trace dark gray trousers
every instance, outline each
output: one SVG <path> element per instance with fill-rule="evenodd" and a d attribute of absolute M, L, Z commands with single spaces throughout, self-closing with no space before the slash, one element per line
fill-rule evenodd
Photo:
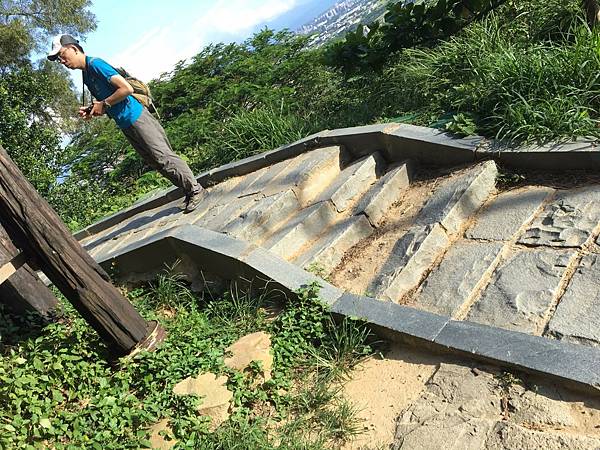
<path fill-rule="evenodd" d="M 141 115 L 131 127 L 122 130 L 127 139 L 145 162 L 168 179 L 176 186 L 182 188 L 185 194 L 192 194 L 202 190 L 187 163 L 180 158 L 173 150 L 162 126 L 151 114 L 148 110 L 144 107 Z"/>

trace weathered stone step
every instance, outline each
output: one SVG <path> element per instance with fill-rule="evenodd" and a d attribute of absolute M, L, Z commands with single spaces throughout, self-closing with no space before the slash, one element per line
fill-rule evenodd
<path fill-rule="evenodd" d="M 519 249 L 502 262 L 493 275 L 489 284 L 480 297 L 473 306 L 467 318 L 469 320 L 506 329 L 524 332 L 532 334 L 540 334 L 545 324 L 547 314 L 554 302 L 559 290 L 563 276 L 572 259 L 575 255 L 574 251 L 543 248 Z"/>
<path fill-rule="evenodd" d="M 223 228 L 223 231 L 240 239 L 257 244 L 261 243 L 263 238 L 279 227 L 284 222 L 300 209 L 299 203 L 293 190 L 290 189 L 257 201 L 248 211 L 242 213 Z"/>
<path fill-rule="evenodd" d="M 377 181 L 384 171 L 386 166 L 386 162 L 378 151 L 353 163 L 344 169 L 324 192 L 319 197 L 318 201 L 325 201 L 330 200 L 340 213 L 348 209 L 357 198 L 369 190 L 370 186 Z"/>
<path fill-rule="evenodd" d="M 309 152 L 306 157 L 302 159 L 287 174 L 277 181 L 278 185 L 283 186 L 290 186 L 294 191 L 299 202 L 302 207 L 306 207 L 313 203 L 322 192 L 340 175 L 342 167 L 347 156 L 346 152 L 339 146 L 333 146 L 319 149 Z"/>
<path fill-rule="evenodd" d="M 553 201 L 547 205 L 520 239 L 520 243 L 531 246 L 570 247 L 580 247 L 586 243 L 600 222 L 600 184 L 582 188 L 559 192 Z"/>
<path fill-rule="evenodd" d="M 222 231 L 226 225 L 254 206 L 259 201 L 264 197 L 258 194 L 257 194 L 234 199 L 229 203 L 225 205 L 218 205 L 213 208 L 198 221 L 194 224 L 216 231 Z"/>
<path fill-rule="evenodd" d="M 529 222 L 534 218 L 534 214 L 542 207 L 543 203 L 555 190 L 545 187 L 529 187 L 500 193 L 478 214 L 475 225 L 466 232 L 466 237 L 473 239 L 504 241 L 509 241 L 516 238 L 516 234 L 523 225 Z"/>
<path fill-rule="evenodd" d="M 392 168 L 387 173 L 376 182 L 360 201 L 355 210 L 355 214 L 364 213 L 367 217 L 373 226 L 378 227 L 381 223 L 386 213 L 392 205 L 400 199 L 405 189 L 409 187 L 412 176 L 412 163 L 406 162 Z"/>
<path fill-rule="evenodd" d="M 299 266 L 305 268 L 313 264 L 317 265 L 320 271 L 327 275 L 341 262 L 344 255 L 349 249 L 371 234 L 373 229 L 366 217 L 362 215 L 350 217 L 339 222 L 325 232 L 310 248 L 294 259 L 294 263 Z"/>
<path fill-rule="evenodd" d="M 377 298 L 393 301 L 400 301 L 405 294 L 417 287 L 425 275 L 448 247 L 450 243 L 450 239 L 442 226 L 437 224 L 425 225 L 414 227 L 397 242 L 382 269 L 370 285 L 368 290 Z"/>
<path fill-rule="evenodd" d="M 600 347 L 600 254 L 591 254 L 584 256 L 557 308 L 548 326 L 547 334 L 558 338 Z"/>
<path fill-rule="evenodd" d="M 480 208 L 495 189 L 495 180 L 498 172 L 496 165 L 493 161 L 487 161 L 465 171 L 461 176 L 453 177 L 437 189 L 431 198 L 424 206 L 417 219 L 416 225 L 425 225 L 439 223 L 450 235 L 458 233 L 468 219 Z"/>
<path fill-rule="evenodd" d="M 447 253 L 438 267 L 428 275 L 416 297 L 417 306 L 428 311 L 457 318 L 465 307 L 467 307 L 470 300 L 476 293 L 477 289 L 489 277 L 499 258 L 503 247 L 503 243 L 495 242 L 483 242 L 464 240 L 453 245 Z"/>
<path fill-rule="evenodd" d="M 331 226 L 337 220 L 338 215 L 333 205 L 330 201 L 318 203 L 302 210 L 281 227 L 270 237 L 264 242 L 263 247 L 280 256 L 288 260 L 295 258 L 300 250 L 318 237 L 323 231 Z"/>
<path fill-rule="evenodd" d="M 495 190 L 496 166 L 493 161 L 488 161 L 467 170 L 459 176 L 452 177 L 435 192 L 422 209 L 413 226 L 397 243 L 379 273 L 371 283 L 369 291 L 374 293 L 376 297 L 393 301 L 399 301 L 407 294 L 416 288 L 449 246 L 452 238 L 458 234 L 468 221 L 483 204 L 491 193 Z"/>

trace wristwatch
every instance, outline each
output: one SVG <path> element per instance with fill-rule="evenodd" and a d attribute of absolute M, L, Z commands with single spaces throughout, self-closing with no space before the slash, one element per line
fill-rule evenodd
<path fill-rule="evenodd" d="M 102 102 L 104 106 L 105 109 L 110 109 L 111 107 L 110 103 L 106 100 L 103 100 Z"/>

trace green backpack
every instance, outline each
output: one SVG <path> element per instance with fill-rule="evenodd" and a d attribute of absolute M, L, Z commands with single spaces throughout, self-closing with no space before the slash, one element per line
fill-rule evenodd
<path fill-rule="evenodd" d="M 132 87 L 135 92 L 131 95 L 135 98 L 152 113 L 154 113 L 160 119 L 159 113 L 154 104 L 149 86 L 145 83 L 129 74 L 124 68 L 120 67 L 115 69 Z M 82 105 L 85 105 L 85 85 L 83 82 L 82 97 Z M 94 61 L 92 57 L 89 62 Z M 82 74 L 82 82 L 83 80 L 83 72 Z"/>
<path fill-rule="evenodd" d="M 114 69 L 122 76 L 126 79 L 133 88 L 135 92 L 131 95 L 136 99 L 151 112 L 158 114 L 152 98 L 149 86 L 145 83 L 129 74 L 124 68 L 120 67 Z"/>

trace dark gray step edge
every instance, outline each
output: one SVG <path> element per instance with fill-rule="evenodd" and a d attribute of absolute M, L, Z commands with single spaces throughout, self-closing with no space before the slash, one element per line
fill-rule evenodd
<path fill-rule="evenodd" d="M 313 282 L 321 284 L 320 297 L 330 306 L 333 313 L 363 319 L 371 325 L 376 333 L 389 339 L 423 347 L 435 352 L 455 354 L 506 368 L 551 378 L 576 389 L 600 395 L 600 348 L 589 347 L 497 328 L 466 321 L 454 321 L 450 317 L 435 314 L 405 306 L 344 292 L 319 278 L 259 247 L 223 234 L 191 225 L 184 225 L 171 228 L 118 250 L 118 253 L 105 255 L 99 262 L 106 268 L 116 265 L 121 274 L 128 271 L 140 273 L 150 269 L 149 262 L 159 268 L 185 255 L 199 266 L 212 273 L 219 270 L 229 279 L 255 277 L 273 281 L 272 285 L 292 296 L 296 290 Z"/>
<path fill-rule="evenodd" d="M 399 162 L 410 158 L 418 163 L 447 167 L 488 159 L 516 168 L 553 170 L 562 171 L 566 169 L 600 169 L 600 152 L 595 142 L 587 140 L 558 144 L 512 148 L 497 141 L 490 141 L 480 136 L 472 136 L 463 138 L 435 129 L 405 124 L 387 123 L 331 130 L 324 130 L 273 150 L 230 163 L 202 173 L 197 177 L 198 181 L 205 186 L 214 184 L 234 176 L 241 176 L 316 148 L 332 145 L 343 145 L 356 157 L 364 156 L 380 150 L 389 162 Z M 178 187 L 159 192 L 148 199 L 144 199 L 130 207 L 105 218 L 76 233 L 75 238 L 80 239 L 95 234 L 139 213 L 161 206 L 183 196 Z"/>

